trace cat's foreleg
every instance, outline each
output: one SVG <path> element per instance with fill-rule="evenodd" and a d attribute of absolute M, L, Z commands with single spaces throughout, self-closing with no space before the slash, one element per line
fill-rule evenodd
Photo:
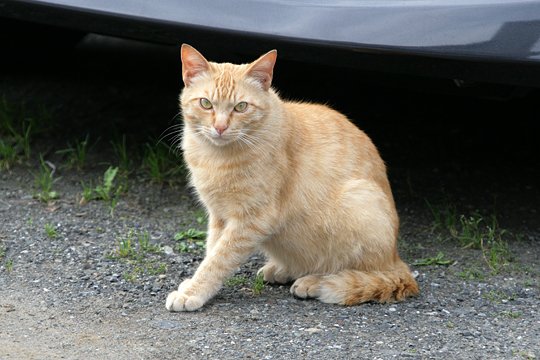
<path fill-rule="evenodd" d="M 166 308 L 171 311 L 194 311 L 201 307 L 218 292 L 226 278 L 227 278 L 256 250 L 258 245 L 265 237 L 255 227 L 247 225 L 237 226 L 229 225 L 224 228 L 222 236 L 217 239 L 192 278 L 184 280 L 180 285 L 178 290 L 170 293 L 166 301 Z"/>
<path fill-rule="evenodd" d="M 218 239 L 222 236 L 224 228 L 224 221 L 221 219 L 210 214 L 209 215 L 208 224 L 208 228 L 206 240 L 206 255 L 210 254 L 214 246 Z"/>

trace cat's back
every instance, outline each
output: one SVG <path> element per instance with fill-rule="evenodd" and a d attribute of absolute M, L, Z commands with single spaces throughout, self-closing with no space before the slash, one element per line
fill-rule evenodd
<path fill-rule="evenodd" d="M 375 161 L 380 158 L 376 149 L 369 137 L 343 114 L 326 105 L 314 103 L 300 102 L 284 102 L 284 107 L 288 123 L 296 137 L 300 137 L 300 141 L 311 147 L 331 147 L 336 149 L 341 148 L 355 148 L 370 157 L 370 161 Z"/>
<path fill-rule="evenodd" d="M 332 177 L 331 181 L 337 181 L 347 179 L 372 179 L 387 192 L 390 193 L 386 172 L 386 167 L 377 149 L 367 134 L 360 129 L 343 114 L 323 104 L 296 102 L 284 102 L 284 108 L 286 116 L 286 121 L 290 130 L 289 145 L 289 158 L 295 158 L 298 165 L 302 164 L 308 174 L 321 174 L 320 169 L 325 169 L 325 176 Z"/>

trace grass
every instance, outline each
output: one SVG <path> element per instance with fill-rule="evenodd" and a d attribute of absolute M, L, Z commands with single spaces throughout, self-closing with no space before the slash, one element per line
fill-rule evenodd
<path fill-rule="evenodd" d="M 120 195 L 125 187 L 121 185 L 117 185 L 115 180 L 118 172 L 118 167 L 109 167 L 104 174 L 101 183 L 94 187 L 90 184 L 86 184 L 85 182 L 81 182 L 82 190 L 82 197 L 80 203 L 83 204 L 93 200 L 101 200 L 109 202 L 111 215 L 113 215 Z"/>
<path fill-rule="evenodd" d="M 249 279 L 246 276 L 242 275 L 236 275 L 230 278 L 225 281 L 225 286 L 230 287 L 240 286 L 244 286 L 248 284 L 249 283 Z"/>
<path fill-rule="evenodd" d="M 138 277 L 145 274 L 150 275 L 159 275 L 167 273 L 167 264 L 160 262 L 146 262 L 139 265 L 135 266 L 129 271 L 127 271 L 122 274 L 122 278 L 127 281 L 133 283 L 138 279 Z"/>
<path fill-rule="evenodd" d="M 121 140 L 111 141 L 112 147 L 118 162 L 118 166 L 121 172 L 127 175 L 130 173 L 133 166 L 133 162 L 128 152 L 126 140 L 126 136 L 127 135 L 123 134 Z"/>
<path fill-rule="evenodd" d="M 205 231 L 201 231 L 196 229 L 190 228 L 190 229 L 176 233 L 174 236 L 174 240 L 178 241 L 177 250 L 181 252 L 199 252 L 205 249 L 206 245 L 204 240 L 207 234 Z"/>
<path fill-rule="evenodd" d="M 457 274 L 458 276 L 464 280 L 484 280 L 485 276 L 484 272 L 480 269 L 476 267 L 471 267 L 464 269 Z"/>
<path fill-rule="evenodd" d="M 440 265 L 446 266 L 450 265 L 454 263 L 454 260 L 446 259 L 444 253 L 440 252 L 439 251 L 437 255 L 436 256 L 419 259 L 412 263 L 414 264 L 412 265 L 419 266 Z"/>
<path fill-rule="evenodd" d="M 36 190 L 33 197 L 43 202 L 48 202 L 55 199 L 59 198 L 59 194 L 53 190 L 53 184 L 60 178 L 54 178 L 54 173 L 56 169 L 52 163 L 45 161 L 42 155 L 40 155 L 39 164 L 39 172 L 34 174 L 35 181 L 35 186 Z"/>
<path fill-rule="evenodd" d="M 510 301 L 515 300 L 516 297 L 515 294 L 510 295 L 502 291 L 496 290 L 490 290 L 490 291 L 483 294 L 483 298 L 484 298 L 489 301 L 496 304 L 500 303 L 504 301 Z"/>
<path fill-rule="evenodd" d="M 161 253 L 162 249 L 158 244 L 154 244 L 150 242 L 150 234 L 146 231 L 140 232 L 130 229 L 123 237 L 119 238 L 117 247 L 109 256 L 109 258 L 125 261 L 134 266 L 131 270 L 124 272 L 122 276 L 125 281 L 134 282 L 143 274 L 152 275 L 160 275 L 167 273 L 167 264 L 162 262 L 157 262 L 156 260 L 147 258 L 150 253 L 156 254 Z"/>
<path fill-rule="evenodd" d="M 433 217 L 433 229 L 445 235 L 451 239 L 455 239 L 463 249 L 477 249 L 481 251 L 483 259 L 493 275 L 499 273 L 507 266 L 512 259 L 508 244 L 507 239 L 511 234 L 506 230 L 500 227 L 495 215 L 484 217 L 477 211 L 467 215 L 458 215 L 458 211 L 454 205 L 448 203 L 442 206 L 435 206 L 426 201 Z M 472 273 L 467 274 L 463 274 L 464 278 L 470 275 L 476 276 Z"/>
<path fill-rule="evenodd" d="M 521 317 L 523 315 L 522 312 L 518 311 L 504 311 L 499 314 L 501 315 L 508 318 L 513 319 L 517 319 Z"/>
<path fill-rule="evenodd" d="M 230 287 L 240 286 L 245 287 L 250 285 L 250 289 L 253 295 L 260 295 L 264 289 L 265 284 L 264 283 L 264 276 L 261 274 L 257 274 L 251 281 L 247 276 L 243 275 L 236 275 L 230 278 L 225 282 L 225 286 Z"/>
<path fill-rule="evenodd" d="M 456 207 L 448 201 L 441 205 L 431 204 L 429 201 L 425 200 L 433 218 L 433 230 L 447 231 L 453 236 L 457 234 L 457 226 L 459 218 Z"/>
<path fill-rule="evenodd" d="M 5 169 L 10 169 L 14 164 L 29 160 L 31 156 L 31 142 L 35 135 L 43 131 L 46 125 L 49 123 L 50 115 L 42 108 L 37 111 L 37 116 L 30 115 L 26 110 L 24 104 L 20 104 L 16 105 L 8 102 L 3 96 L 0 100 L 0 170 Z"/>
<path fill-rule="evenodd" d="M 163 142 L 158 142 L 154 145 L 151 143 L 146 143 L 145 146 L 142 164 L 143 169 L 150 178 L 152 182 L 161 183 L 168 181 L 173 182 L 178 179 L 174 178 L 183 178 L 185 174 L 181 159 Z"/>
<path fill-rule="evenodd" d="M 48 223 L 47 222 L 44 226 L 45 233 L 48 238 L 53 239 L 57 237 L 58 235 L 55 226 Z"/>
<path fill-rule="evenodd" d="M 157 244 L 152 244 L 150 241 L 150 236 L 147 231 L 141 232 L 137 232 L 133 230 L 129 230 L 126 235 L 118 239 L 118 248 L 111 254 L 113 258 L 127 259 L 132 260 L 140 261 L 144 259 L 148 253 L 161 253 L 161 247 Z"/>
<path fill-rule="evenodd" d="M 11 259 L 7 259 L 5 263 L 5 267 L 7 272 L 12 272 L 13 270 L 13 260 Z"/>
<path fill-rule="evenodd" d="M 261 294 L 263 290 L 265 285 L 264 282 L 264 277 L 262 273 L 260 273 L 256 275 L 253 281 L 251 290 L 254 295 L 259 295 Z"/>
<path fill-rule="evenodd" d="M 57 151 L 56 154 L 67 155 L 67 164 L 66 164 L 68 168 L 75 168 L 81 170 L 85 167 L 89 148 L 89 135 L 87 134 L 85 138 L 81 140 L 76 140 L 74 144 L 68 143 L 68 148 Z"/>

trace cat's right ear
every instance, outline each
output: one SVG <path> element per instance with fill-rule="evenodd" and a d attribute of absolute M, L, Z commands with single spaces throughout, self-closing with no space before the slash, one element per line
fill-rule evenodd
<path fill-rule="evenodd" d="M 182 74 L 184 85 L 188 86 L 192 83 L 193 79 L 199 76 L 203 73 L 209 70 L 209 64 L 202 54 L 199 53 L 196 49 L 189 45 L 184 43 L 181 47 Z"/>

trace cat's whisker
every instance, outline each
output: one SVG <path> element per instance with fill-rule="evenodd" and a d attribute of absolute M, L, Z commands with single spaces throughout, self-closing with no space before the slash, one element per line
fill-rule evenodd
<path fill-rule="evenodd" d="M 183 130 L 184 126 L 182 123 L 178 123 L 180 124 L 175 124 L 168 127 L 167 129 L 163 130 L 163 131 L 159 137 L 157 144 L 158 142 L 158 144 L 162 141 L 175 134 L 176 132 L 181 131 Z"/>

